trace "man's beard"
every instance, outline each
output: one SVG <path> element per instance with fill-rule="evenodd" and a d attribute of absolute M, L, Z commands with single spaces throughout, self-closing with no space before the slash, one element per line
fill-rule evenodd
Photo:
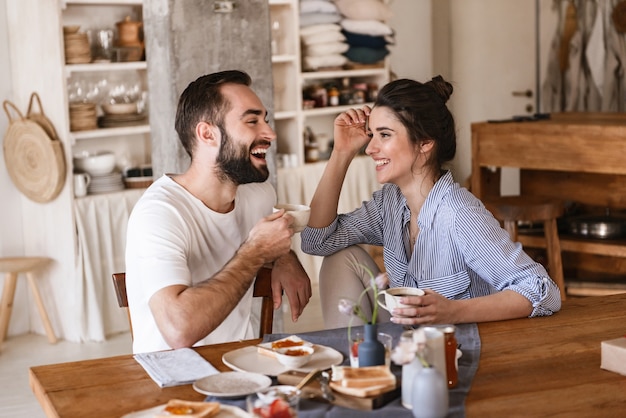
<path fill-rule="evenodd" d="M 261 168 L 256 168 L 252 163 L 250 159 L 250 150 L 243 145 L 237 150 L 232 139 L 221 126 L 220 128 L 222 142 L 217 159 L 217 163 L 218 175 L 225 180 L 229 180 L 238 185 L 256 182 L 264 182 L 269 177 L 269 172 L 267 165 Z M 252 148 L 259 144 L 253 143 Z"/>

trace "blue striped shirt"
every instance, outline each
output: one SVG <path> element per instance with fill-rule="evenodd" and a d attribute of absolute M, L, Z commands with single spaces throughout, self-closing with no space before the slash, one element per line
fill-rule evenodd
<path fill-rule="evenodd" d="M 560 309 L 561 301 L 559 289 L 549 277 L 543 266 L 530 258 L 523 250 L 521 244 L 512 242 L 509 235 L 492 215 L 474 195 L 454 181 L 451 173 L 447 172 L 438 181 L 429 194 L 418 216 L 419 233 L 412 254 L 410 254 L 409 232 L 410 212 L 404 197 L 397 185 L 387 184 L 373 194 L 373 198 L 352 212 L 339 215 L 327 228 L 307 228 L 301 233 L 302 249 L 307 254 L 325 256 L 352 245 L 363 244 L 383 246 L 384 262 L 390 281 L 390 287 L 407 286 L 431 289 L 450 299 L 466 299 L 486 295 L 506 289 L 516 291 L 531 301 L 533 308 L 531 316 L 541 316 L 550 315 Z"/>

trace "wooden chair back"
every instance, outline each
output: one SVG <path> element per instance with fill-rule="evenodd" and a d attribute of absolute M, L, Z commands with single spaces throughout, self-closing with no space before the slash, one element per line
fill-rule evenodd
<path fill-rule="evenodd" d="M 559 288 L 562 300 L 566 300 L 566 287 L 564 279 L 561 250 L 556 219 L 564 214 L 564 206 L 562 200 L 531 196 L 504 196 L 496 198 L 485 198 L 483 202 L 488 210 L 499 220 L 504 224 L 504 228 L 509 234 L 514 242 L 518 241 L 518 221 L 542 222 L 544 227 L 544 234 L 548 259 L 548 272 Z"/>
<path fill-rule="evenodd" d="M 262 267 L 257 273 L 253 291 L 253 297 L 262 297 L 262 304 L 260 318 L 260 326 L 259 337 L 261 338 L 266 334 L 272 333 L 273 323 L 273 317 L 274 311 L 271 284 L 271 279 L 272 269 L 269 267 Z M 118 302 L 119 307 L 126 309 L 130 327 L 132 337 L 132 324 L 128 307 L 128 302 L 125 279 L 125 272 L 111 274 Z"/>

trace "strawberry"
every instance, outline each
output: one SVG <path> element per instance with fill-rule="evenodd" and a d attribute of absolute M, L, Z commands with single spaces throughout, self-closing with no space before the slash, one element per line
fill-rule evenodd
<path fill-rule="evenodd" d="M 270 414 L 271 418 L 292 418 L 292 416 L 289 405 L 287 402 L 281 399 L 275 399 L 270 406 Z"/>

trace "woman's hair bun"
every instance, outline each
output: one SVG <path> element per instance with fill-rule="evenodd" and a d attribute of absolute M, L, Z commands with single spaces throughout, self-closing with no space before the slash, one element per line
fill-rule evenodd
<path fill-rule="evenodd" d="M 453 92 L 453 88 L 451 84 L 442 78 L 441 74 L 432 78 L 430 82 L 424 83 L 434 89 L 438 96 L 442 99 L 444 103 L 447 102 Z"/>

